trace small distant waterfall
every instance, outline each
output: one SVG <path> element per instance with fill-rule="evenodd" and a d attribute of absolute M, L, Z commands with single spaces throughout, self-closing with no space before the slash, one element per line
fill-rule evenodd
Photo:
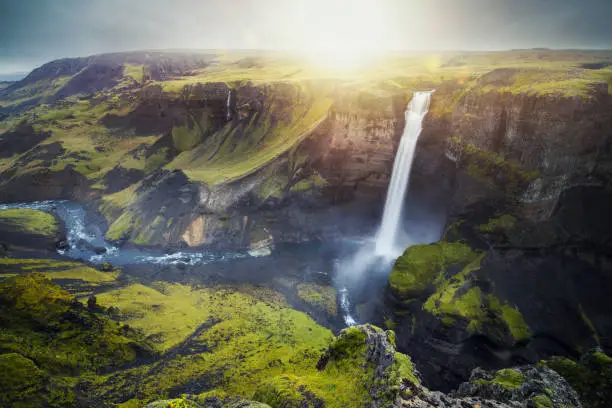
<path fill-rule="evenodd" d="M 395 158 L 391 180 L 388 190 L 381 225 L 376 240 L 376 254 L 380 256 L 392 257 L 397 256 L 396 239 L 401 222 L 402 211 L 404 200 L 408 186 L 417 140 L 422 130 L 422 122 L 428 111 L 432 92 L 416 92 L 409 104 L 405 113 L 406 121 L 403 134 Z M 404 249 L 399 249 L 400 253 Z"/>
<path fill-rule="evenodd" d="M 228 120 L 228 122 L 231 118 L 231 94 L 232 94 L 231 90 L 232 89 L 228 90 L 228 94 L 226 106 L 226 120 Z"/>

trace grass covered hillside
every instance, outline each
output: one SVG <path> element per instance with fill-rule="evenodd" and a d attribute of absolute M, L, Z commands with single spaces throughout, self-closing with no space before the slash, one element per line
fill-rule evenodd
<path fill-rule="evenodd" d="M 483 91 L 587 96 L 595 88 L 599 89 L 612 80 L 612 56 L 607 52 L 525 51 L 482 53 L 395 54 L 363 68 L 344 72 L 324 70 L 309 62 L 281 53 L 189 54 L 172 52 L 109 54 L 86 58 L 54 61 L 37 69 L 24 79 L 0 90 L 1 133 L 0 146 L 20 134 L 20 147 L 1 154 L 0 165 L 4 181 L 44 169 L 55 172 L 70 168 L 95 188 L 105 192 L 116 172 L 126 179 L 124 185 L 160 167 L 184 170 L 191 179 L 212 185 L 239 179 L 277 158 L 305 137 L 321 122 L 340 91 L 345 88 L 375 95 L 424 88 L 436 88 L 451 82 L 456 90 L 477 87 Z M 439 95 L 450 103 L 457 95 Z"/>
<path fill-rule="evenodd" d="M 173 398 L 190 393 L 193 400 L 203 402 L 211 400 L 230 402 L 237 398 L 252 399 L 274 406 L 293 406 L 308 403 L 329 407 L 364 406 L 373 398 L 382 400 L 391 398 L 403 377 L 416 382 L 409 358 L 397 354 L 395 364 L 385 376 L 386 394 L 373 394 L 368 390 L 374 383 L 374 362 L 367 362 L 368 335 L 358 329 L 347 330 L 336 339 L 328 329 L 318 325 L 307 315 L 290 308 L 282 295 L 269 289 L 254 287 L 191 286 L 166 282 L 138 283 L 121 278 L 120 271 L 102 272 L 81 264 L 61 261 L 4 258 L 0 281 L 0 318 L 3 328 L 0 334 L 1 400 L 4 406 L 24 407 L 39 406 L 65 407 L 90 405 L 97 406 L 141 407 L 151 400 Z M 383 336 L 388 336 L 379 329 L 370 329 Z"/>

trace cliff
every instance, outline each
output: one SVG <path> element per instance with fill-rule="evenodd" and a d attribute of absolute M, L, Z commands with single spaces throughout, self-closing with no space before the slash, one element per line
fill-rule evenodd
<path fill-rule="evenodd" d="M 410 91 L 399 89 L 374 93 L 341 83 L 322 80 L 296 81 L 269 80 L 255 83 L 234 79 L 215 82 L 200 78 L 190 81 L 188 74 L 208 66 L 203 56 L 184 59 L 178 54 L 151 56 L 135 53 L 56 61 L 34 71 L 29 77 L 2 91 L 11 115 L 0 143 L 10 146 L 0 164 L 0 190 L 4 201 L 29 201 L 43 199 L 73 199 L 98 208 L 107 219 L 109 239 L 150 246 L 177 246 L 258 247 L 276 242 L 299 242 L 311 239 L 332 239 L 342 234 L 357 234 L 372 227 L 389 179 L 394 154 L 403 126 L 403 112 Z M 40 84 L 43 78 L 54 88 L 33 90 L 35 107 L 15 102 L 33 84 Z M 79 87 L 79 78 L 89 70 L 106 72 L 85 81 L 87 85 Z M 332 226 L 328 221 L 341 211 L 347 214 L 347 223 Z M 120 68 L 104 71 L 112 63 Z M 169 76 L 159 74 L 164 66 Z"/>
<path fill-rule="evenodd" d="M 521 71 L 503 69 L 483 76 L 470 88 L 461 91 L 449 102 L 435 94 L 433 102 L 447 106 L 433 106 L 420 141 L 414 170 L 418 188 L 434 185 L 443 187 L 449 220 L 442 242 L 429 246 L 410 247 L 398 260 L 389 280 L 389 289 L 386 301 L 390 311 L 386 318 L 396 327 L 400 349 L 418 350 L 416 360 L 435 386 L 458 382 L 477 366 L 496 368 L 522 361 L 533 362 L 557 354 L 572 356 L 589 347 L 599 346 L 609 350 L 609 323 L 610 303 L 604 290 L 612 281 L 610 234 L 612 219 L 607 208 L 612 192 L 609 184 L 612 134 L 612 99 L 606 87 L 588 87 L 579 94 L 560 92 L 531 92 L 514 88 L 514 79 Z M 462 356 L 460 362 L 448 360 L 456 352 Z M 438 372 L 446 373 L 444 378 L 435 378 Z"/>

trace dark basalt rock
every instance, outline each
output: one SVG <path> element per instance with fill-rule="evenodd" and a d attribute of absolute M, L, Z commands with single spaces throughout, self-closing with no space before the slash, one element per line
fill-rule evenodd
<path fill-rule="evenodd" d="M 62 240 L 57 241 L 55 245 L 56 249 L 59 250 L 65 251 L 69 249 L 70 248 L 68 243 L 66 239 L 62 239 Z"/>
<path fill-rule="evenodd" d="M 478 397 L 505 403 L 517 402 L 525 406 L 539 406 L 532 402 L 538 400 L 537 395 L 540 400 L 548 399 L 552 403 L 551 407 L 581 407 L 577 393 L 558 373 L 546 367 L 525 366 L 516 368 L 501 370 L 496 373 L 487 372 L 481 369 L 476 369 L 472 372 L 469 382 L 462 384 L 456 392 L 451 394 L 455 397 L 461 398 L 470 397 Z"/>
<path fill-rule="evenodd" d="M 107 252 L 106 248 L 102 247 L 94 247 L 93 250 L 97 255 L 103 254 Z"/>
<path fill-rule="evenodd" d="M 51 136 L 51 133 L 47 132 L 36 132 L 30 124 L 25 124 L 17 127 L 14 131 L 5 133 L 0 136 L 0 158 L 7 158 L 17 154 L 24 153 L 38 144 Z"/>
<path fill-rule="evenodd" d="M 104 175 L 104 183 L 107 187 L 105 192 L 108 194 L 112 194 L 120 191 L 133 184 L 143 178 L 145 174 L 143 171 L 135 169 L 128 169 L 121 167 L 116 167 Z"/>

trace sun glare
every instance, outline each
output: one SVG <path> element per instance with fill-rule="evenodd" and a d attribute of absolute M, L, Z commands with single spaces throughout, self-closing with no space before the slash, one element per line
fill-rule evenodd
<path fill-rule="evenodd" d="M 300 23 L 301 47 L 300 51 L 306 55 L 314 65 L 333 70 L 349 70 L 359 68 L 369 64 L 381 51 L 387 50 L 391 36 L 388 28 L 388 24 L 384 14 L 385 10 L 380 1 L 374 0 L 354 0 L 350 1 L 336 0 L 311 0 L 297 4 L 295 11 Z"/>

